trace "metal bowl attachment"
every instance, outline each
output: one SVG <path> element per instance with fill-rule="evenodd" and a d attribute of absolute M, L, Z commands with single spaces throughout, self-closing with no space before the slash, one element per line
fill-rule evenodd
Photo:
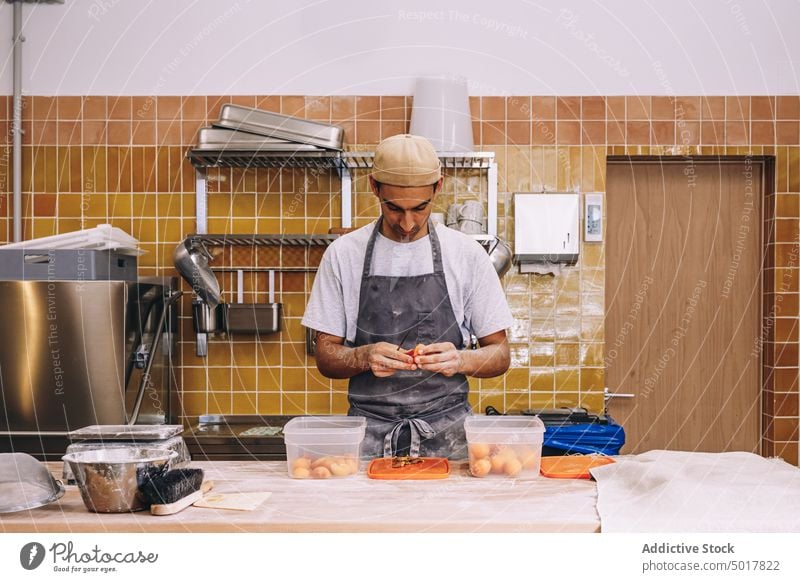
<path fill-rule="evenodd" d="M 196 242 L 190 237 L 177 245 L 173 255 L 174 265 L 176 269 L 191 286 L 200 299 L 212 308 L 216 307 L 220 302 L 221 293 L 218 282 L 209 265 L 212 256 L 202 242 Z"/>

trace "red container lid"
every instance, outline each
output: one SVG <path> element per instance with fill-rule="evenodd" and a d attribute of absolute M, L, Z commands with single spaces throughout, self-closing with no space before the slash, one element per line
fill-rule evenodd
<path fill-rule="evenodd" d="M 419 457 L 415 458 L 398 457 L 394 458 L 376 458 L 371 461 L 368 467 L 367 476 L 372 479 L 395 480 L 420 480 L 443 479 L 448 477 L 450 472 L 450 465 L 448 459 L 437 457 Z"/>
<path fill-rule="evenodd" d="M 541 461 L 541 467 L 540 471 L 543 476 L 551 478 L 572 479 L 590 479 L 591 475 L 589 469 L 609 464 L 616 462 L 611 458 L 606 456 L 596 455 L 571 455 L 569 456 L 557 456 L 543 457 Z"/>

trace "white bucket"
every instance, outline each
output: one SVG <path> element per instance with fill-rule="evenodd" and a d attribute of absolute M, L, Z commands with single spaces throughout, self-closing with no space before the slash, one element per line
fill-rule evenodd
<path fill-rule="evenodd" d="M 469 105 L 468 91 L 466 78 L 430 77 L 417 79 L 410 125 L 410 133 L 426 137 L 438 152 L 471 152 L 474 148 L 472 121 Z"/>

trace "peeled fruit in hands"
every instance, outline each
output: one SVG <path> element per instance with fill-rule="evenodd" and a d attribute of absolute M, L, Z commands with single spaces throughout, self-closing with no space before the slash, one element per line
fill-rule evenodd
<path fill-rule="evenodd" d="M 409 356 L 415 357 L 420 354 L 420 353 L 424 346 L 423 344 L 417 344 L 413 349 L 406 352 Z"/>

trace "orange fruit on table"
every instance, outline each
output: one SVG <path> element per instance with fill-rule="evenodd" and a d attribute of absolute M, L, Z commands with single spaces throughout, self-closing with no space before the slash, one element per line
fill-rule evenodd
<path fill-rule="evenodd" d="M 470 470 L 473 476 L 478 477 L 484 477 L 489 474 L 492 468 L 491 462 L 487 458 L 482 458 L 477 460 L 470 465 Z"/>
<path fill-rule="evenodd" d="M 474 443 L 469 445 L 468 449 L 470 454 L 472 455 L 474 459 L 481 459 L 489 456 L 490 452 L 490 447 L 488 444 L 480 443 Z"/>

